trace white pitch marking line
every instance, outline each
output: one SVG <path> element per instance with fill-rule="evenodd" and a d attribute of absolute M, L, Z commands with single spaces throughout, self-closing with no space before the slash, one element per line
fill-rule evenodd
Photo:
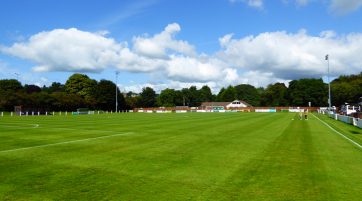
<path fill-rule="evenodd" d="M 133 132 L 129 132 L 127 133 L 123 133 L 111 135 L 105 136 L 96 137 L 92 138 L 89 138 L 77 140 L 67 141 L 63 142 L 55 143 L 40 145 L 33 146 L 29 147 L 17 148 L 16 149 L 4 150 L 0 151 L 0 153 L 14 152 L 15 151 L 26 150 L 35 148 L 39 148 L 51 146 L 66 144 L 80 142 L 88 141 L 93 140 L 108 138 L 113 137 L 126 135 L 133 134 Z"/>
<path fill-rule="evenodd" d="M 13 127 L 18 128 L 28 129 L 30 127 L 26 127 L 16 124 L 8 125 L 4 125 L 0 124 L 0 126 L 4 127 L 15 128 Z M 33 127 L 31 128 L 37 128 L 41 125 L 37 124 L 22 124 L 25 125 L 29 125 Z"/>
<path fill-rule="evenodd" d="M 333 131 L 349 141 L 355 145 L 360 148 L 362 148 L 362 145 L 361 145 L 348 137 L 336 130 L 328 124 L 322 120 L 318 118 L 318 117 L 313 114 L 311 114 L 324 124 L 328 127 Z"/>

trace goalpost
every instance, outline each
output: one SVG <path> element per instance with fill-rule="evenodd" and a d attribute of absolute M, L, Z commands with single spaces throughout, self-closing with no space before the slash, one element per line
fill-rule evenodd
<path fill-rule="evenodd" d="M 93 114 L 96 112 L 90 110 L 87 108 L 78 108 L 76 114 L 78 115 Z"/>

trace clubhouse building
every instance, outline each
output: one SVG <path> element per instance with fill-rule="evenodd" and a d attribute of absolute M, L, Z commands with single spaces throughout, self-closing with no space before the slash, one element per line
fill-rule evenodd
<path fill-rule="evenodd" d="M 244 101 L 239 100 L 235 100 L 231 102 L 203 102 L 199 108 L 203 110 L 218 110 L 233 109 L 241 108 L 250 107 L 252 106 Z"/>

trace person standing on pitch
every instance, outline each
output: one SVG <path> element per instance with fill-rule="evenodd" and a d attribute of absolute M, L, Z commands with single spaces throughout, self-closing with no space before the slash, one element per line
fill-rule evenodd
<path fill-rule="evenodd" d="M 308 120 L 308 111 L 307 109 L 304 113 L 304 119 L 307 120 Z"/>

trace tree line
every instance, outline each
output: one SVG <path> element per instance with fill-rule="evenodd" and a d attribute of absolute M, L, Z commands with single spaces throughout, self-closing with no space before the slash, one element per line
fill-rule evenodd
<path fill-rule="evenodd" d="M 116 86 L 112 81 L 106 80 L 101 80 L 98 82 L 83 74 L 74 74 L 69 77 L 65 84 L 54 82 L 49 86 L 40 87 L 35 85 L 26 85 L 22 86 L 20 82 L 14 79 L 0 80 L 0 110 L 9 111 L 13 111 L 15 106 L 22 106 L 24 111 L 27 110 L 32 111 L 74 111 L 80 108 L 84 108 L 104 110 L 115 110 L 115 100 Z M 118 99 L 118 104 L 121 110 L 125 108 L 125 100 L 117 87 Z"/>
<path fill-rule="evenodd" d="M 213 101 L 222 102 L 230 102 L 234 100 L 242 100 L 254 106 L 308 106 L 309 101 L 314 106 L 327 106 L 328 98 L 328 85 L 321 79 L 316 79 L 312 78 L 295 80 L 290 81 L 288 87 L 283 83 L 274 83 L 269 85 L 265 88 L 257 88 L 248 84 L 243 84 L 222 88 L 217 94 L 213 94 L 207 84 L 199 89 L 195 86 L 178 90 L 168 88 L 163 90 L 158 94 L 150 87 L 145 87 L 139 94 L 132 92 L 122 94 L 113 82 L 109 80 L 103 80 L 97 81 L 88 77 L 87 75 L 76 73 L 69 77 L 65 84 L 54 82 L 49 86 L 23 85 L 18 81 L 14 79 L 8 79 L 0 80 L 0 110 L 5 111 L 13 111 L 15 106 L 21 105 L 24 110 L 45 111 L 73 111 L 79 108 L 87 108 L 95 110 L 115 110 L 115 103 L 116 99 L 115 94 L 117 89 L 118 103 L 119 110 L 131 109 L 137 107 L 163 107 L 186 106 L 195 107 L 200 106 L 202 102 L 209 102 Z M 357 103 L 362 94 L 362 72 L 356 75 L 342 76 L 331 82 L 332 96 L 332 104 L 338 106 L 342 105 L 346 102 L 351 103 Z"/>

